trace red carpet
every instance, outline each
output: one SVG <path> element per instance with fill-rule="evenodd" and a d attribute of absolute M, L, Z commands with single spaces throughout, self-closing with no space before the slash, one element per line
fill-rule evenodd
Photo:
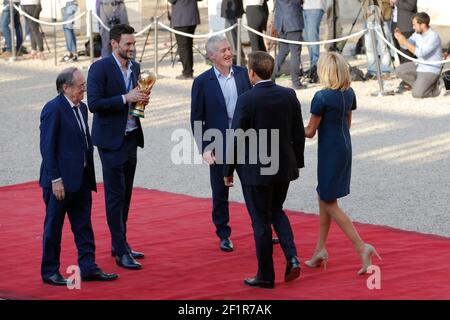
<path fill-rule="evenodd" d="M 256 259 L 250 221 L 244 205 L 235 203 L 231 205 L 232 238 L 236 249 L 234 253 L 224 253 L 219 250 L 210 215 L 210 200 L 138 188 L 134 190 L 129 225 L 129 241 L 133 247 L 146 253 L 142 271 L 129 271 L 117 267 L 110 255 L 110 238 L 105 219 L 103 193 L 101 186 L 98 194 L 94 194 L 93 219 L 97 250 L 97 264 L 106 271 L 120 273 L 120 280 L 108 283 L 82 283 L 82 290 L 69 290 L 65 287 L 54 287 L 42 284 L 40 277 L 41 242 L 44 208 L 40 189 L 35 181 L 14 186 L 0 187 L 0 241 L 2 248 L 0 255 L 0 298 L 13 299 L 450 299 L 450 239 L 446 238 L 402 231 L 378 226 L 358 224 L 357 228 L 366 241 L 376 246 L 383 260 L 373 262 L 381 267 L 381 290 L 369 290 L 366 283 L 369 276 L 356 276 L 360 263 L 351 244 L 337 227 L 333 227 L 330 234 L 328 250 L 330 255 L 328 270 L 302 268 L 301 278 L 290 283 L 283 283 L 285 263 L 280 247 L 276 246 L 274 251 L 276 274 L 276 286 L 274 290 L 249 288 L 242 283 L 243 278 L 254 275 L 256 269 Z M 316 240 L 318 225 L 318 216 L 289 212 L 301 261 L 307 260 L 312 252 Z M 61 272 L 64 276 L 67 265 L 76 264 L 76 253 L 72 235 L 66 218 L 62 247 Z"/>

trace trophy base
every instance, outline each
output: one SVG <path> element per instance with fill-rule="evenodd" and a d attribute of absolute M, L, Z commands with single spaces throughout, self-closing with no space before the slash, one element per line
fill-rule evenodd
<path fill-rule="evenodd" d="M 144 118 L 145 117 L 144 112 L 144 110 L 136 109 L 134 109 L 130 111 L 130 114 L 137 117 L 142 118 Z"/>

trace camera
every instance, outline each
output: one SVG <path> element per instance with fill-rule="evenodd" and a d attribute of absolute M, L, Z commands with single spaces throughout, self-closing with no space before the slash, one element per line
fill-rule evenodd
<path fill-rule="evenodd" d="M 114 17 L 108 18 L 108 23 L 110 27 L 112 27 L 121 23 L 119 18 L 115 16 Z"/>

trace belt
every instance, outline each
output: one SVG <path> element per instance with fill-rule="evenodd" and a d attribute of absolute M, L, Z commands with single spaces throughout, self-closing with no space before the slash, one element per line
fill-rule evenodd
<path fill-rule="evenodd" d="M 128 137 L 132 135 L 137 133 L 138 132 L 138 128 L 132 130 L 131 131 L 125 132 L 125 137 Z"/>

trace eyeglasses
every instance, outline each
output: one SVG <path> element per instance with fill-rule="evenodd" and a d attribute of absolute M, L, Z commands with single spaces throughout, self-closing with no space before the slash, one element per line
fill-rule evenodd
<path fill-rule="evenodd" d="M 77 85 L 74 84 L 73 86 L 79 89 L 85 89 L 86 88 L 86 84 L 84 81 L 84 83 Z"/>

